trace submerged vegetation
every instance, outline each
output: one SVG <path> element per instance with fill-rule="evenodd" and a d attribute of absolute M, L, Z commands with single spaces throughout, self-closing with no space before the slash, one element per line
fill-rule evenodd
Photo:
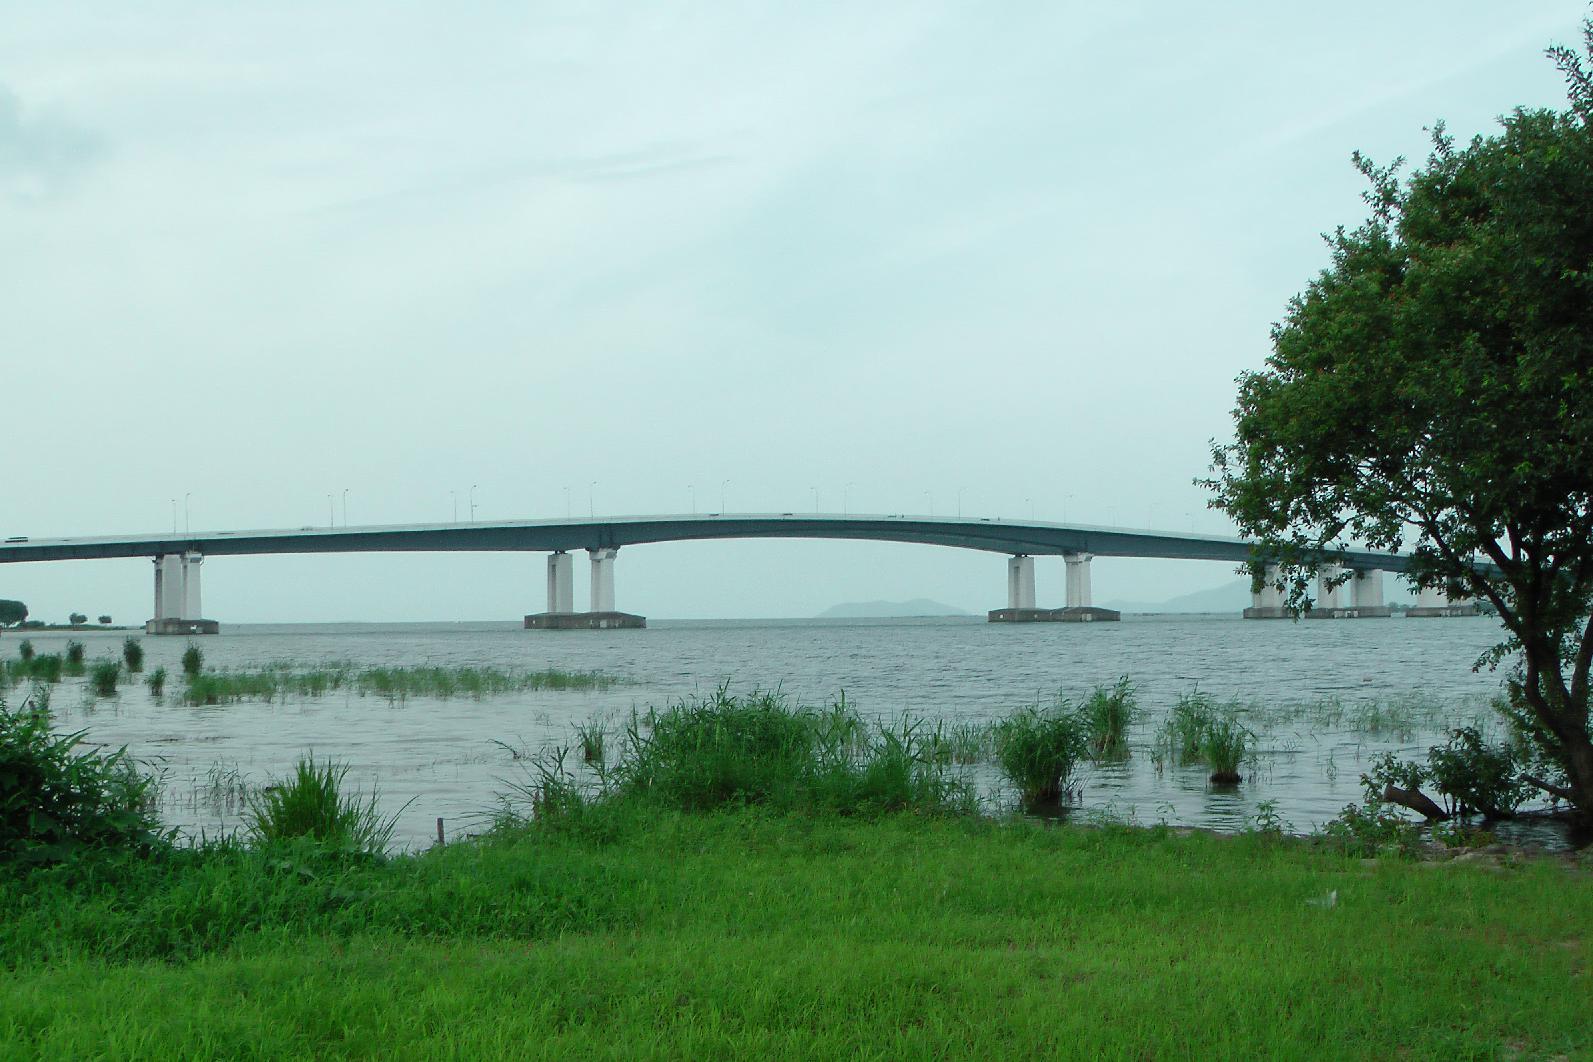
<path fill-rule="evenodd" d="M 462 696 L 475 698 L 518 692 L 546 690 L 603 690 L 617 685 L 621 680 L 594 672 L 575 672 L 556 669 L 514 671 L 490 668 L 425 666 L 357 668 L 346 663 L 305 669 L 284 662 L 255 670 L 223 671 L 200 671 L 189 675 L 183 694 L 185 702 L 196 705 L 214 705 L 246 700 L 272 700 L 292 697 L 311 698 L 345 690 L 360 696 L 376 696 L 396 701 L 414 697 L 445 699 Z"/>

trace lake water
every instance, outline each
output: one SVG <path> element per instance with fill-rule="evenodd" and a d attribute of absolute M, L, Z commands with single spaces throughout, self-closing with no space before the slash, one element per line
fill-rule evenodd
<path fill-rule="evenodd" d="M 59 724 L 154 764 L 166 773 L 163 815 L 186 830 L 214 832 L 237 825 L 236 808 L 209 798 L 206 776 L 234 769 L 253 784 L 283 773 L 305 751 L 348 761 L 351 782 L 379 790 L 384 807 L 399 814 L 398 840 L 409 847 L 427 843 L 442 816 L 451 835 L 479 826 L 498 793 L 523 770 L 503 745 L 532 750 L 573 740 L 573 725 L 705 692 L 727 681 L 735 691 L 780 687 L 794 703 L 826 704 L 841 691 L 868 716 L 954 722 L 994 720 L 1019 705 L 1063 693 L 1074 698 L 1126 674 L 1135 682 L 1142 711 L 1128 763 L 1086 769 L 1081 807 L 1139 821 L 1231 829 L 1247 825 L 1265 800 L 1298 832 L 1308 831 L 1360 797 L 1359 772 L 1384 750 L 1423 754 L 1451 726 L 1487 719 L 1502 677 L 1469 666 L 1500 634 L 1489 618 L 1288 622 L 1216 617 L 1128 617 L 1120 623 L 1006 625 L 963 619 L 847 621 L 660 621 L 643 631 L 528 632 L 508 623 L 226 627 L 222 635 L 200 639 L 208 667 L 239 670 L 274 663 L 597 670 L 627 681 L 604 691 L 519 693 L 493 697 L 389 701 L 343 691 L 321 698 L 192 708 L 129 686 L 116 698 L 94 702 L 80 680 L 64 682 L 52 699 Z M 1213 696 L 1256 703 L 1259 752 L 1243 786 L 1225 792 L 1209 788 L 1202 768 L 1158 765 L 1151 754 L 1154 733 L 1176 697 L 1197 687 Z M 40 652 L 60 651 L 70 636 L 85 641 L 90 658 L 119 655 L 122 633 L 32 634 Z M 147 671 L 161 665 L 178 675 L 183 638 L 144 638 Z M 1355 720 L 1370 704 L 1403 704 L 1406 721 L 1374 732 Z M 973 773 L 995 802 L 1010 798 L 989 768 Z M 7 635 L 0 650 L 11 656 L 19 639 Z M 1326 700 L 1343 710 L 1307 709 Z"/>

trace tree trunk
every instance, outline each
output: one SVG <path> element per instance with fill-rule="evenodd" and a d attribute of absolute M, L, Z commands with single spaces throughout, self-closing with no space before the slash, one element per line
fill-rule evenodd
<path fill-rule="evenodd" d="M 1450 817 L 1441 807 L 1417 789 L 1403 789 L 1386 783 L 1382 796 L 1384 802 L 1394 803 L 1408 808 L 1430 820 L 1446 820 Z"/>

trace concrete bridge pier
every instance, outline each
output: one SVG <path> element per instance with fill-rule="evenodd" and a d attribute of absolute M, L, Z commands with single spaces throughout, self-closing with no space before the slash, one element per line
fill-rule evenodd
<path fill-rule="evenodd" d="M 202 618 L 201 589 L 201 567 L 204 557 L 194 550 L 181 554 L 166 554 L 154 558 L 154 616 L 145 623 L 145 633 L 151 635 L 199 635 L 219 633 L 219 622 Z"/>
<path fill-rule="evenodd" d="M 1450 598 L 1444 590 L 1436 587 L 1426 587 L 1419 590 L 1416 605 L 1406 611 L 1407 618 L 1425 618 L 1474 616 L 1479 614 L 1479 610 L 1473 598 Z"/>
<path fill-rule="evenodd" d="M 1336 586 L 1328 586 L 1329 582 L 1341 576 L 1345 570 L 1342 565 L 1323 565 L 1319 571 L 1317 599 L 1305 618 L 1318 619 L 1343 619 L 1389 617 L 1392 613 L 1383 600 L 1383 572 L 1375 569 L 1354 570 L 1349 580 Z"/>
<path fill-rule="evenodd" d="M 547 565 L 547 585 L 548 605 L 545 613 L 527 615 L 524 620 L 525 629 L 637 629 L 646 627 L 645 617 L 617 611 L 615 605 L 614 565 L 618 552 L 618 547 L 594 547 L 588 549 L 590 560 L 590 611 L 575 612 L 573 606 L 573 564 L 571 556 L 566 551 L 557 551 L 549 555 Z"/>
<path fill-rule="evenodd" d="M 989 622 L 1083 622 L 1120 620 L 1120 612 L 1091 606 L 1090 563 L 1094 556 L 1087 553 L 1063 554 L 1066 565 L 1066 606 L 1058 609 L 1036 608 L 1034 557 L 1022 554 L 1014 555 L 1008 560 L 1008 606 L 1003 609 L 992 610 L 987 616 Z"/>
<path fill-rule="evenodd" d="M 1279 576 L 1279 566 L 1266 564 L 1263 575 L 1263 584 L 1260 590 L 1252 592 L 1252 606 L 1243 610 L 1243 619 L 1287 619 L 1292 617 L 1287 606 L 1287 594 L 1277 587 Z"/>

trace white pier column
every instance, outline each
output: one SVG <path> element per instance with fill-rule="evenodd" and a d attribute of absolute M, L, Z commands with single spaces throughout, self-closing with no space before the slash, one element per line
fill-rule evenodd
<path fill-rule="evenodd" d="M 614 562 L 617 555 L 617 548 L 589 549 L 591 568 L 591 591 L 590 612 L 615 612 L 614 569 Z"/>
<path fill-rule="evenodd" d="M 1339 577 L 1343 570 L 1342 566 L 1335 564 L 1324 564 L 1318 570 L 1317 594 L 1314 609 L 1324 611 L 1332 610 L 1344 607 L 1341 600 L 1344 596 L 1342 586 L 1329 586 L 1330 581 Z"/>
<path fill-rule="evenodd" d="M 160 590 L 157 601 L 156 619 L 183 619 L 185 602 L 184 570 L 182 564 L 182 557 L 177 554 L 166 554 L 157 559 L 157 567 Z"/>
<path fill-rule="evenodd" d="M 1008 567 L 1008 609 L 1034 609 L 1036 600 L 1034 558 L 1028 555 L 1015 555 L 1009 558 Z"/>
<path fill-rule="evenodd" d="M 1429 608 L 1440 609 L 1449 605 L 1449 600 L 1446 593 L 1441 587 L 1430 587 L 1419 588 L 1416 606 L 1418 608 Z"/>
<path fill-rule="evenodd" d="M 151 616 L 155 619 L 164 618 L 164 571 L 162 563 L 163 557 L 156 556 L 152 558 L 154 581 L 154 606 Z"/>
<path fill-rule="evenodd" d="M 1063 557 L 1066 564 L 1066 608 L 1089 608 L 1092 604 L 1090 570 L 1090 563 L 1093 559 L 1093 553 L 1065 553 Z"/>
<path fill-rule="evenodd" d="M 1264 567 L 1263 584 L 1260 590 L 1252 592 L 1252 609 L 1281 609 L 1287 605 L 1286 593 L 1278 588 L 1279 572 L 1279 565 L 1269 564 Z"/>
<path fill-rule="evenodd" d="M 203 616 L 201 600 L 201 565 L 203 561 L 202 553 L 188 552 L 182 556 L 183 585 L 184 589 L 182 609 L 180 618 L 187 620 L 197 620 Z"/>
<path fill-rule="evenodd" d="M 567 552 L 558 551 L 549 555 L 547 561 L 547 612 L 554 614 L 570 614 L 574 613 L 573 600 L 573 559 Z"/>
<path fill-rule="evenodd" d="M 1374 608 L 1379 609 L 1384 606 L 1383 571 L 1374 569 L 1356 570 L 1354 578 L 1350 585 L 1352 589 L 1351 602 L 1356 609 Z"/>

